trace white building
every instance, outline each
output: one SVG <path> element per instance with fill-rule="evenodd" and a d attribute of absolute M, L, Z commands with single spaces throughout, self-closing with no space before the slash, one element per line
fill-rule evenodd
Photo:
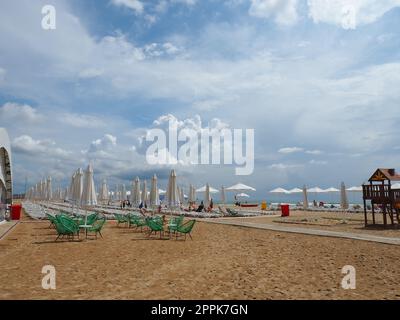
<path fill-rule="evenodd" d="M 12 202 L 12 185 L 11 162 L 11 147 L 9 137 L 7 132 L 4 128 L 0 128 L 0 223 L 4 218 L 5 210 L 6 206 Z"/>

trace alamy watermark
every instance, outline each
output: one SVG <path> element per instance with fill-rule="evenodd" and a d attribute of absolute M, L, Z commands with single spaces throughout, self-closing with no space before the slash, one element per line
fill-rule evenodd
<path fill-rule="evenodd" d="M 55 30 L 56 28 L 56 10 L 54 6 L 52 5 L 45 5 L 44 7 L 43 5 L 41 12 L 43 16 L 41 22 L 42 29 L 47 30 Z"/>
<path fill-rule="evenodd" d="M 42 269 L 42 274 L 46 275 L 42 278 L 41 286 L 42 285 L 43 290 L 48 290 L 50 289 L 55 290 L 56 288 L 56 270 L 54 266 L 52 265 L 44 265 Z"/>
<path fill-rule="evenodd" d="M 146 136 L 146 141 L 151 143 L 146 152 L 146 159 L 149 164 L 154 165 L 174 165 L 178 164 L 195 165 L 218 165 L 222 164 L 227 165 L 236 165 L 235 172 L 236 175 L 249 175 L 253 173 L 254 169 L 254 129 L 211 129 L 207 128 L 199 130 L 200 131 L 186 128 L 179 130 L 175 122 L 170 121 L 168 125 L 168 132 L 158 128 L 154 129 L 148 130 Z"/>

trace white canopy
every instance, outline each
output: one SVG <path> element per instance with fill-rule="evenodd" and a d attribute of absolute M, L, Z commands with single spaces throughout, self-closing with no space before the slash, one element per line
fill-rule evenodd
<path fill-rule="evenodd" d="M 307 190 L 307 192 L 312 193 L 322 193 L 326 192 L 326 191 L 318 187 L 313 187 L 315 188 L 311 188 Z"/>
<path fill-rule="evenodd" d="M 289 194 L 289 191 L 283 188 L 279 188 L 281 187 L 274 189 L 269 192 L 272 193 L 278 193 Z"/>
<path fill-rule="evenodd" d="M 363 190 L 362 186 L 354 186 L 349 188 L 348 187 L 347 191 L 354 192 L 362 192 Z M 393 184 L 392 188 L 394 186 Z M 400 188 L 400 183 L 399 186 Z"/>
<path fill-rule="evenodd" d="M 240 197 L 238 198 L 242 197 L 246 197 L 246 198 L 250 197 L 248 194 L 244 193 L 240 193 L 235 195 L 237 196 L 235 197 Z"/>
<path fill-rule="evenodd" d="M 210 186 L 207 183 L 206 185 L 200 188 L 195 190 L 197 192 L 206 192 L 206 190 L 207 184 L 209 188 L 209 193 L 216 193 L 220 192 L 216 189 Z"/>
<path fill-rule="evenodd" d="M 328 193 L 335 192 L 340 192 L 340 190 L 336 188 L 332 187 L 328 188 L 323 190 L 323 191 Z"/>
<path fill-rule="evenodd" d="M 303 191 L 302 189 L 298 188 L 294 188 L 290 190 L 288 190 L 288 192 L 289 194 L 300 193 L 304 192 Z"/>
<path fill-rule="evenodd" d="M 250 186 L 244 185 L 246 184 L 239 183 L 225 189 L 227 191 L 256 191 L 256 189 Z"/>

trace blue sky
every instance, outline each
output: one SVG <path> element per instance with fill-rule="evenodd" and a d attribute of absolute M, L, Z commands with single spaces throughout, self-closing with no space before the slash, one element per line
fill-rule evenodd
<path fill-rule="evenodd" d="M 338 186 L 343 179 L 348 185 L 360 185 L 376 167 L 399 167 L 400 42 L 400 0 L 351 0 L 346 1 L 300 0 L 105 0 L 5 1 L 0 2 L 0 125 L 8 129 L 13 143 L 15 191 L 22 192 L 26 176 L 30 184 L 49 174 L 57 183 L 66 186 L 73 171 L 93 160 L 97 182 L 106 177 L 112 186 L 118 183 L 128 184 L 137 175 L 148 179 L 154 171 L 160 176 L 162 187 L 170 167 L 153 167 L 147 163 L 139 139 L 148 130 L 162 125 L 153 122 L 163 116 L 178 122 L 182 129 L 194 123 L 202 127 L 254 128 L 255 132 L 255 170 L 251 176 L 236 177 L 231 166 L 180 166 L 176 167 L 182 185 L 210 183 L 214 186 L 247 183 L 257 188 L 257 197 L 264 197 L 267 191 L 277 186 L 292 187 L 304 185 Z M 41 28 L 41 7 L 51 3 L 56 9 L 56 30 L 46 31 Z M 353 13 L 355 20 L 346 20 L 348 12 Z"/>

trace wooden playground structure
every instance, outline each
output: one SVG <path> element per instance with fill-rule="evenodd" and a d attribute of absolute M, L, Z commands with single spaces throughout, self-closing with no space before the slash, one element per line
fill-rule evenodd
<path fill-rule="evenodd" d="M 374 226 L 376 223 L 375 217 L 376 205 L 381 209 L 383 216 L 383 222 L 385 227 L 387 227 L 387 216 L 388 214 L 392 225 L 395 225 L 395 218 L 396 216 L 397 223 L 400 224 L 400 190 L 397 186 L 393 187 L 393 182 L 400 182 L 400 174 L 396 173 L 395 169 L 380 169 L 382 168 L 376 170 L 369 180 L 369 184 L 363 184 L 363 196 L 364 208 L 365 226 L 368 226 L 367 207 L 367 201 L 371 201 L 372 215 L 372 222 Z"/>

